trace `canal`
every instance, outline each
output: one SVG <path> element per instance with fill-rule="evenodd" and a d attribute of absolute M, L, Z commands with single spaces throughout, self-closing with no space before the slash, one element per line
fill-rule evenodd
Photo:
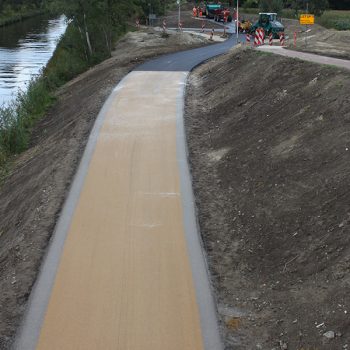
<path fill-rule="evenodd" d="M 40 73 L 40 71 L 47 63 L 51 57 L 57 45 L 58 40 L 65 31 L 67 26 L 64 15 L 53 19 L 46 16 L 38 16 L 4 27 L 0 27 L 0 106 L 7 105 L 14 97 L 19 89 L 25 90 L 27 85 L 31 78 Z"/>

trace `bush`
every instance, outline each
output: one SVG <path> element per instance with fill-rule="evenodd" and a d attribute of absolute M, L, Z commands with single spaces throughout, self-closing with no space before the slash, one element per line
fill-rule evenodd
<path fill-rule="evenodd" d="M 338 30 L 350 30 L 350 11 L 326 11 L 321 17 L 317 19 L 317 23 L 327 28 L 332 28 Z"/>
<path fill-rule="evenodd" d="M 263 12 L 274 12 L 279 13 L 282 11 L 283 7 L 283 0 L 261 0 L 260 3 L 260 10 Z"/>
<path fill-rule="evenodd" d="M 64 36 L 61 39 L 52 57 L 44 71 L 48 86 L 50 90 L 54 90 L 81 73 L 87 70 L 90 65 L 88 61 L 86 50 L 82 41 L 81 36 L 77 28 L 72 25 L 69 25 Z"/>
<path fill-rule="evenodd" d="M 53 99 L 48 90 L 43 77 L 41 76 L 30 81 L 26 92 L 20 91 L 14 101 L 13 101 L 7 106 L 0 108 L 0 157 L 3 162 L 7 155 L 20 153 L 27 148 L 31 129 L 36 121 L 44 114 L 46 110 L 52 103 Z"/>
<path fill-rule="evenodd" d="M 256 0 L 246 0 L 243 5 L 244 10 L 245 9 L 254 8 L 258 8 L 258 1 Z"/>
<path fill-rule="evenodd" d="M 0 108 L 0 147 L 3 159 L 4 160 L 6 156 L 12 153 L 18 153 L 22 151 L 25 147 L 27 140 L 24 130 L 23 123 L 23 119 L 16 112 L 16 104 L 14 103 L 9 106 Z"/>
<path fill-rule="evenodd" d="M 316 15 L 317 16 L 321 16 L 328 7 L 329 5 L 328 0 L 311 0 L 309 6 L 310 13 L 312 13 Z"/>

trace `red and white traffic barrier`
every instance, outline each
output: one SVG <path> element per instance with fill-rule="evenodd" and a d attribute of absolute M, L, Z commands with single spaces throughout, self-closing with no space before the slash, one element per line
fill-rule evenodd
<path fill-rule="evenodd" d="M 269 35 L 269 45 L 272 46 L 273 44 L 273 35 L 271 32 Z"/>
<path fill-rule="evenodd" d="M 139 19 L 136 19 L 136 26 L 139 30 L 140 28 L 140 23 Z"/>
<path fill-rule="evenodd" d="M 251 41 L 251 37 L 250 34 L 246 34 L 246 43 L 249 45 Z"/>
<path fill-rule="evenodd" d="M 163 20 L 163 32 L 165 33 L 167 28 L 166 25 L 166 20 Z"/>
<path fill-rule="evenodd" d="M 255 33 L 254 45 L 257 46 L 265 45 L 264 44 L 264 38 L 265 36 L 264 29 L 260 28 L 258 28 Z"/>
<path fill-rule="evenodd" d="M 294 32 L 294 45 L 296 48 L 297 40 L 297 32 Z"/>
<path fill-rule="evenodd" d="M 258 30 L 256 30 L 254 40 L 254 46 L 258 46 L 261 45 L 259 37 L 258 33 L 259 34 Z"/>
<path fill-rule="evenodd" d="M 205 23 L 205 21 L 202 21 L 201 32 L 204 33 Z"/>
<path fill-rule="evenodd" d="M 280 46 L 284 46 L 285 44 L 285 36 L 283 31 L 281 34 L 280 32 Z"/>
<path fill-rule="evenodd" d="M 211 31 L 210 36 L 210 40 L 213 40 L 214 32 L 214 27 Z"/>

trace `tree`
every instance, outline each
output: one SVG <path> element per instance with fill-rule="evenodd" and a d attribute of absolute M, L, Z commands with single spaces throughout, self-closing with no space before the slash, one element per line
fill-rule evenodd
<path fill-rule="evenodd" d="M 310 0 L 309 7 L 309 12 L 314 14 L 317 16 L 321 16 L 323 13 L 329 6 L 328 0 Z"/>
<path fill-rule="evenodd" d="M 126 21 L 134 15 L 142 13 L 141 5 L 144 5 L 147 1 L 137 0 L 52 0 L 55 5 L 59 4 L 58 9 L 65 14 L 69 21 L 71 26 L 73 26 L 79 34 L 81 40 L 84 44 L 85 57 L 89 62 L 93 63 L 111 55 L 113 40 L 117 34 L 125 29 Z"/>
<path fill-rule="evenodd" d="M 329 0 L 329 4 L 332 9 L 339 10 L 350 10 L 350 0 Z"/>
<path fill-rule="evenodd" d="M 307 11 L 316 15 L 316 16 L 320 16 L 329 6 L 328 0 L 288 0 L 285 5 L 295 10 L 297 16 L 300 11 L 306 12 Z"/>
<path fill-rule="evenodd" d="M 262 12 L 273 12 L 280 13 L 283 8 L 283 0 L 260 0 L 259 6 Z"/>

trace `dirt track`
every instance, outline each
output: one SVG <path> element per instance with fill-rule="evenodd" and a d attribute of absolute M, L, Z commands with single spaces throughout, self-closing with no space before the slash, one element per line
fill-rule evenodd
<path fill-rule="evenodd" d="M 249 50 L 220 57 L 198 68 L 191 76 L 186 105 L 188 140 L 200 226 L 209 260 L 209 265 L 217 294 L 227 349 L 300 349 L 334 350 L 350 348 L 350 243 L 349 234 L 350 130 L 350 72 Z M 327 339 L 323 334 L 329 331 L 335 332 L 335 339 Z"/>
<path fill-rule="evenodd" d="M 205 44 L 208 41 L 185 34 L 173 35 L 166 39 L 154 32 L 131 33 L 118 43 L 113 57 L 69 83 L 58 94 L 58 101 L 48 114 L 35 128 L 31 148 L 16 159 L 11 174 L 0 190 L 0 317 L 0 349 L 8 349 L 26 305 L 27 300 L 56 221 L 83 151 L 92 126 L 101 107 L 115 85 L 134 67 L 148 58 L 162 54 Z"/>

